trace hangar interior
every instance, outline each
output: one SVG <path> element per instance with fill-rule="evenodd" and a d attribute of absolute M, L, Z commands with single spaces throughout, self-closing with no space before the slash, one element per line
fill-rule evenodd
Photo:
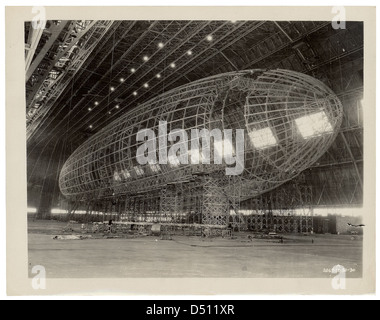
<path fill-rule="evenodd" d="M 347 232 L 339 221 L 315 214 L 320 208 L 361 208 L 363 201 L 363 44 L 363 22 L 347 22 L 344 29 L 334 29 L 330 21 L 67 21 L 50 20 L 44 29 L 34 29 L 31 22 L 25 23 L 27 169 L 28 209 L 38 219 L 66 219 L 88 224 L 112 219 L 120 232 L 126 229 L 147 230 L 156 224 L 169 233 L 179 229 L 194 235 L 200 230 L 216 235 L 225 235 L 225 230 L 284 233 Z M 150 164 L 140 168 L 132 158 L 132 138 L 140 127 L 156 127 L 160 114 L 165 114 L 171 128 L 213 126 L 221 117 L 235 128 L 263 122 L 282 128 L 275 139 L 264 130 L 258 141 L 250 136 L 256 151 L 246 152 L 246 160 L 254 163 L 247 177 L 226 176 L 219 167 L 191 166 Z M 322 95 L 332 89 L 338 100 L 328 101 L 332 111 L 326 112 L 330 126 L 336 119 L 336 130 L 325 136 L 320 133 L 313 143 L 306 143 L 310 129 L 323 121 L 323 117 L 310 119 L 297 127 L 304 128 L 304 138 L 300 143 L 282 144 L 295 130 L 283 119 L 293 108 L 301 110 L 296 120 L 303 116 L 306 103 L 301 94 L 318 100 L 320 82 Z M 255 93 L 241 94 L 248 85 L 255 85 Z M 339 120 L 335 108 L 343 108 Z M 271 185 L 275 174 L 282 177 Z M 223 87 L 228 82 L 228 92 L 219 89 Z M 227 106 L 219 113 L 218 104 Z M 194 117 L 198 125 L 190 123 Z M 303 161 L 307 154 L 311 161 Z M 224 99 L 215 98 L 219 94 Z"/>

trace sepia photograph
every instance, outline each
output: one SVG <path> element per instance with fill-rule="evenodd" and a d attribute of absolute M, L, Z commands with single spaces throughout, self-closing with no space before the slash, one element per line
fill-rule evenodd
<path fill-rule="evenodd" d="M 366 176 L 374 176 L 375 128 L 368 119 L 375 115 L 375 92 L 369 83 L 373 76 L 366 51 L 365 18 L 357 19 L 352 8 L 326 7 L 324 19 L 300 13 L 297 18 L 283 9 L 261 17 L 235 14 L 208 19 L 180 11 L 177 19 L 163 15 L 150 8 L 150 15 L 113 16 L 108 14 L 76 15 L 59 14 L 50 7 L 22 7 L 30 18 L 23 20 L 23 37 L 18 39 L 23 48 L 23 79 L 18 79 L 24 91 L 19 97 L 24 136 L 20 141 L 25 151 L 18 161 L 24 164 L 25 209 L 16 215 L 24 221 L 26 274 L 32 290 L 44 290 L 49 280 L 156 279 L 177 281 L 192 278 L 202 284 L 202 279 L 238 281 L 281 279 L 295 283 L 301 280 L 328 283 L 325 289 L 343 294 L 350 281 L 375 281 L 374 270 L 366 265 L 365 254 L 374 256 L 373 225 L 375 218 L 375 196 L 371 194 L 372 182 Z M 9 8 L 8 16 L 17 12 L 16 8 Z M 371 15 L 375 10 L 367 6 L 366 12 Z"/>

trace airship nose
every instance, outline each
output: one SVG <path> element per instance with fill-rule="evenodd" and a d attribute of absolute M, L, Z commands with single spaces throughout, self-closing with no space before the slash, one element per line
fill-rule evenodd
<path fill-rule="evenodd" d="M 338 97 L 324 84 L 320 81 L 307 75 L 287 70 L 274 70 L 265 72 L 257 78 L 246 99 L 244 107 L 244 116 L 248 139 L 247 148 L 246 169 L 249 179 L 255 182 L 260 189 L 267 189 L 274 185 L 288 181 L 310 166 L 324 154 L 335 139 L 342 121 L 343 109 Z"/>

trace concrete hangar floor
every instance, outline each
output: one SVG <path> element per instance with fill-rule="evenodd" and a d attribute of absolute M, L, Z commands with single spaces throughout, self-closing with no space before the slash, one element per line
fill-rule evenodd
<path fill-rule="evenodd" d="M 277 239 L 252 239 L 249 233 L 236 233 L 232 239 L 191 237 L 174 235 L 171 240 L 164 240 L 159 236 L 151 236 L 97 237 L 81 240 L 53 240 L 54 236 L 61 234 L 67 223 L 52 221 L 28 221 L 29 255 L 29 274 L 32 278 L 32 266 L 42 265 L 46 268 L 47 278 L 179 278 L 183 277 L 204 278 L 327 278 L 335 277 L 328 270 L 337 265 L 341 265 L 350 270 L 347 274 L 347 278 L 362 278 L 363 237 L 359 236 L 329 235 L 284 235 L 283 243 Z M 80 225 L 75 225 L 73 233 L 80 235 Z"/>

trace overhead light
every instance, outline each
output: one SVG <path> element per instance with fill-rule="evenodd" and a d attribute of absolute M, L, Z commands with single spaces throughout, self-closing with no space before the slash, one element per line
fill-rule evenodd
<path fill-rule="evenodd" d="M 301 117 L 295 120 L 297 126 L 299 131 L 304 139 L 310 138 L 333 132 L 333 128 L 324 110 L 320 112 Z"/>
<path fill-rule="evenodd" d="M 90 125 L 89 128 L 92 129 L 93 127 L 93 125 Z"/>
<path fill-rule="evenodd" d="M 249 137 L 251 141 L 251 142 L 256 149 L 264 149 L 272 147 L 276 145 L 277 145 L 277 141 L 275 137 L 271 128 L 267 127 L 267 128 L 260 129 L 258 130 L 254 130 L 249 133 Z"/>
<path fill-rule="evenodd" d="M 111 92 L 115 91 L 115 87 L 110 87 L 110 91 L 113 91 Z"/>
<path fill-rule="evenodd" d="M 109 111 L 108 114 L 111 115 L 111 111 Z"/>
<path fill-rule="evenodd" d="M 92 108 L 90 107 L 89 106 L 88 111 L 92 111 Z"/>
<path fill-rule="evenodd" d="M 125 80 L 124 78 L 120 78 L 120 82 L 122 83 L 126 81 Z"/>
<path fill-rule="evenodd" d="M 209 35 L 206 37 L 207 41 L 211 42 L 213 40 L 213 36 L 211 35 Z"/>
<path fill-rule="evenodd" d="M 176 66 L 176 64 L 175 63 L 171 63 L 170 66 L 171 68 L 175 68 Z"/>
<path fill-rule="evenodd" d="M 158 46 L 160 49 L 164 47 L 164 45 L 161 41 L 158 45 Z"/>
<path fill-rule="evenodd" d="M 148 88 L 149 86 L 148 82 L 147 84 L 146 82 L 144 85 L 145 88 Z"/>
<path fill-rule="evenodd" d="M 136 71 L 135 67 L 134 69 L 133 67 L 131 70 L 132 73 L 135 73 Z"/>
<path fill-rule="evenodd" d="M 134 93 L 133 91 L 133 95 L 136 96 L 139 94 L 135 91 Z"/>
<path fill-rule="evenodd" d="M 148 56 L 144 56 L 143 59 L 146 63 L 149 59 L 149 57 Z"/>
<path fill-rule="evenodd" d="M 98 106 L 99 104 L 98 100 L 97 102 L 96 100 L 94 103 L 95 106 Z"/>
<path fill-rule="evenodd" d="M 190 49 L 187 53 L 189 56 L 193 54 L 193 53 Z"/>
<path fill-rule="evenodd" d="M 157 74 L 156 76 L 159 80 L 161 78 L 161 74 Z"/>
<path fill-rule="evenodd" d="M 237 21 L 238 20 L 231 20 L 231 23 L 235 24 Z"/>
<path fill-rule="evenodd" d="M 118 109 L 121 107 L 118 105 L 116 105 L 115 108 Z"/>

